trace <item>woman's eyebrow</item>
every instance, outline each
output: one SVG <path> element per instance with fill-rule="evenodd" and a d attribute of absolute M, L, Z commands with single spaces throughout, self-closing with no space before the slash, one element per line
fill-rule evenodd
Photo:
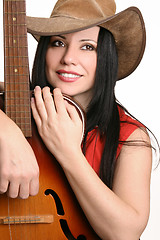
<path fill-rule="evenodd" d="M 91 41 L 97 43 L 97 41 L 92 39 L 83 39 L 81 40 L 80 41 L 80 42 Z"/>
<path fill-rule="evenodd" d="M 66 39 L 66 37 L 62 35 L 56 35 L 54 36 L 59 37 L 63 39 Z"/>
<path fill-rule="evenodd" d="M 97 41 L 92 39 L 86 38 L 88 39 L 81 39 L 80 42 L 91 41 L 96 43 L 97 45 Z M 59 37 L 63 39 L 66 39 L 66 37 L 62 35 L 55 35 L 53 36 Z"/>

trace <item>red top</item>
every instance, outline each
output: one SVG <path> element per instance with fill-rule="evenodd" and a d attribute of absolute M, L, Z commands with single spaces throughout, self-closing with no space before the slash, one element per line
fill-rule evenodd
<path fill-rule="evenodd" d="M 100 136 L 98 132 L 98 127 L 96 127 L 96 128 L 89 132 L 87 138 L 87 142 L 88 142 L 86 150 L 86 158 L 90 164 L 97 174 L 99 174 L 99 171 L 101 159 L 105 143 L 105 138 L 101 139 L 100 140 Z M 119 140 L 122 141 L 126 141 L 131 134 L 138 128 L 143 126 L 142 124 L 137 121 L 126 114 L 122 108 L 118 107 L 120 119 L 120 135 Z M 121 143 L 118 145 L 117 152 L 117 159 L 119 155 L 123 144 L 123 143 Z"/>

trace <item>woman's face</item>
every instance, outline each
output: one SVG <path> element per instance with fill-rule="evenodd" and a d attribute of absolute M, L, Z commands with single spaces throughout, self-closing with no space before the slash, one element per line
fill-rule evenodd
<path fill-rule="evenodd" d="M 97 46 L 98 36 L 100 28 L 97 26 L 78 32 L 67 34 L 60 35 L 51 37 L 49 46 L 47 50 L 46 57 L 46 73 L 48 81 L 53 87 L 57 87 L 61 89 L 62 93 L 66 94 L 73 97 L 77 100 L 83 105 L 85 102 L 89 103 L 92 96 L 92 91 L 95 79 L 95 75 L 97 63 Z"/>

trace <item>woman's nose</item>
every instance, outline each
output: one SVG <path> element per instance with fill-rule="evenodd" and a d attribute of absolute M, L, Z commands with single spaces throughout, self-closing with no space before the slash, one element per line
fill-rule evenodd
<path fill-rule="evenodd" d="M 77 54 L 74 46 L 68 46 L 66 49 L 66 50 L 61 60 L 61 63 L 64 64 L 69 65 L 74 64 L 72 65 L 77 65 L 78 61 L 78 54 Z"/>

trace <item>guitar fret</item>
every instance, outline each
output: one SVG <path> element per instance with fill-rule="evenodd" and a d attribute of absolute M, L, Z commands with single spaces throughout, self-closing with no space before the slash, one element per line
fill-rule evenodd
<path fill-rule="evenodd" d="M 29 73 L 28 73 L 25 75 L 21 76 L 20 80 L 19 78 L 18 78 L 22 83 L 23 82 L 27 82 L 25 83 L 29 84 L 29 80 L 28 76 L 29 78 Z M 15 75 L 10 76 L 10 74 L 9 74 L 5 76 L 6 81 L 9 82 L 11 81 L 9 80 L 14 81 L 18 80 L 17 79 L 16 77 L 16 79 L 15 79 Z M 17 77 L 19 77 L 17 76 L 16 76 Z"/>
<path fill-rule="evenodd" d="M 26 16 L 26 12 L 22 11 L 14 10 L 16 11 L 10 12 L 4 12 L 4 16 L 6 17 L 9 16 L 15 16 L 16 14 L 17 18 L 24 16 L 25 17 Z"/>
<path fill-rule="evenodd" d="M 10 111 L 11 115 L 13 113 L 17 113 L 15 114 L 20 113 L 25 113 L 26 114 L 28 112 L 24 111 Z M 30 113 L 29 110 L 28 113 Z"/>
<path fill-rule="evenodd" d="M 24 15 L 24 17 L 26 13 L 24 12 L 13 12 L 15 13 L 11 12 L 6 12 L 3 14 L 8 15 Z"/>
<path fill-rule="evenodd" d="M 26 38 L 25 34 L 17 35 L 18 34 L 14 35 L 15 34 L 11 35 L 13 36 L 7 35 L 4 34 L 5 37 L 10 38 L 22 38 L 20 37 L 25 38 Z"/>
<path fill-rule="evenodd" d="M 24 112 L 20 111 L 22 112 L 18 111 L 8 111 L 9 115 L 13 117 L 12 118 L 16 119 L 15 118 L 17 117 L 25 119 L 28 119 L 26 118 L 30 119 L 30 112 L 28 111 L 29 112 L 25 111 Z M 6 112 L 7 114 L 7 111 Z"/>
<path fill-rule="evenodd" d="M 17 111 L 19 110 L 15 111 L 7 111 L 6 109 L 6 113 L 7 113 L 11 116 L 13 117 L 11 118 L 16 118 L 18 115 L 20 118 L 24 118 L 24 119 L 28 117 L 29 119 L 30 117 L 30 111 L 19 111 L 21 110 Z"/>
<path fill-rule="evenodd" d="M 23 120 L 22 124 L 23 123 L 29 124 L 30 122 L 30 115 L 29 117 L 30 112 L 28 115 L 28 118 L 27 115 L 22 114 L 24 115 L 22 116 L 18 116 L 18 115 L 17 111 L 16 113 L 13 117 L 12 114 L 12 112 L 10 112 L 10 116 L 12 116 L 12 118 L 17 120 L 16 124 L 17 123 L 21 124 L 20 123 L 19 121 L 18 123 L 18 121 L 22 119 Z M 13 111 L 13 113 L 14 113 L 14 112 Z M 20 113 L 19 112 L 19 114 L 20 114 Z"/>
<path fill-rule="evenodd" d="M 7 57 L 6 56 L 5 61 L 10 61 L 19 60 L 20 61 L 27 60 L 28 57 L 26 51 L 23 51 L 23 49 L 21 49 L 22 51 L 21 52 L 17 50 L 19 49 L 15 49 L 16 50 L 16 55 L 18 56 L 13 57 L 15 56 L 13 56 L 15 51 L 13 51 L 15 50 L 13 49 L 8 50 L 7 48 L 5 52 L 8 56 L 9 54 L 11 55 Z"/>
<path fill-rule="evenodd" d="M 10 73 L 11 74 L 6 74 L 6 76 L 14 76 L 16 77 L 21 76 L 19 77 L 24 76 L 28 76 L 28 77 L 30 76 L 26 73 L 25 75 L 25 73 L 23 74 L 18 72 L 18 69 L 15 69 L 11 72 L 14 72 L 14 74 Z M 28 71 L 27 70 L 27 72 L 28 72 Z"/>
<path fill-rule="evenodd" d="M 28 56 L 5 56 L 5 58 L 12 58 L 10 59 L 17 58 L 23 58 L 21 59 L 26 58 L 28 59 Z"/>
<path fill-rule="evenodd" d="M 26 26 L 26 24 L 6 24 L 4 25 L 8 27 L 9 25 L 9 27 L 12 26 L 18 26 L 16 27 L 22 26 Z"/>
<path fill-rule="evenodd" d="M 9 101 L 7 100 L 14 100 L 15 98 L 16 97 L 12 98 L 7 98 L 6 96 L 5 100 Z M 24 96 L 22 97 L 18 97 L 19 100 L 24 100 Z M 22 92 L 22 91 L 23 90 L 19 91 Z M 8 92 L 8 91 L 7 90 L 7 92 Z M 13 92 L 14 92 L 14 91 L 13 90 Z M 27 91 L 26 90 L 26 92 L 27 92 Z M 30 94 L 29 93 L 29 95 L 30 95 Z"/>
<path fill-rule="evenodd" d="M 13 85 L 12 84 L 16 86 L 17 85 L 24 85 L 28 86 L 28 83 L 24 82 L 19 82 L 13 81 L 15 82 L 6 82 L 6 84 L 11 85 L 9 84 Z"/>
<path fill-rule="evenodd" d="M 18 107 L 25 107 L 23 106 L 27 107 L 31 105 L 29 104 L 28 103 L 24 105 L 24 103 L 22 104 L 18 104 Z M 11 104 L 6 106 L 7 108 L 7 106 L 11 107 L 15 107 L 15 103 L 14 105 Z"/>
<path fill-rule="evenodd" d="M 20 91 L 16 90 L 9 90 L 6 92 L 10 93 L 15 92 L 15 93 Z M 29 94 L 31 93 L 27 90 L 22 91 L 24 92 L 28 92 Z"/>
<path fill-rule="evenodd" d="M 5 94 L 5 99 L 6 101 L 10 101 L 14 102 L 12 101 L 17 100 L 23 102 L 20 100 L 25 100 L 25 102 L 27 98 L 28 100 L 28 101 L 29 103 L 30 99 L 31 98 L 28 99 L 29 96 L 30 98 L 30 95 L 30 94 L 28 90 L 24 90 L 24 88 L 22 91 L 22 89 L 10 91 L 10 89 L 6 89 L 7 91 Z M 10 102 L 9 105 L 11 104 Z"/>
<path fill-rule="evenodd" d="M 15 33 L 17 30 L 17 35 L 15 36 L 17 36 L 20 30 L 19 28 L 18 30 L 16 26 L 13 26 L 12 28 L 8 26 L 5 26 L 6 32 L 10 32 L 7 34 L 12 34 L 13 30 Z M 21 35 L 25 35 L 26 33 L 26 31 L 22 28 L 23 33 L 22 31 L 21 34 Z"/>
<path fill-rule="evenodd" d="M 9 79 L 5 80 L 5 87 L 8 89 L 10 89 L 11 86 L 12 90 L 14 86 L 15 87 L 17 88 L 19 86 L 20 87 L 24 87 L 25 85 L 25 89 L 29 89 L 29 83 L 25 83 L 27 82 L 25 80 L 27 79 L 20 79 L 20 82 L 14 82 L 14 79 L 10 79 L 8 80 Z"/>
<path fill-rule="evenodd" d="M 10 69 L 11 72 L 11 70 L 14 71 L 16 73 L 17 73 L 19 68 L 25 68 L 23 69 L 24 71 L 26 67 L 28 71 L 28 65 L 26 66 L 21 65 L 19 66 L 4 66 L 9 69 Z"/>
<path fill-rule="evenodd" d="M 30 124 L 30 117 L 25 117 L 27 116 L 21 117 L 20 117 L 15 116 L 11 118 L 15 120 L 16 118 L 16 123 L 19 124 L 28 124 L 26 125 Z M 12 116 L 12 115 L 13 114 L 9 115 Z M 21 121 L 23 122 L 20 122 Z"/>
<path fill-rule="evenodd" d="M 16 124 L 20 124 L 18 125 L 22 124 L 25 125 L 23 124 L 29 125 L 30 123 L 30 117 L 25 117 L 27 116 L 21 117 L 16 117 L 18 116 L 13 117 L 11 113 L 10 118 L 11 116 L 13 120 L 16 120 Z"/>
<path fill-rule="evenodd" d="M 18 106 L 19 104 L 19 107 L 26 106 L 26 107 L 30 106 L 30 100 L 26 99 L 28 98 L 22 98 L 24 99 L 20 98 L 22 99 L 18 98 L 14 99 L 8 98 L 7 100 L 11 103 L 6 104 L 6 107 L 14 107 L 15 105 Z"/>
<path fill-rule="evenodd" d="M 29 117 L 30 113 L 30 109 L 29 108 L 27 112 L 27 110 L 25 111 L 20 110 L 22 109 L 18 109 L 14 111 L 15 110 L 10 110 L 6 109 L 6 113 L 9 113 L 12 117 L 12 115 L 15 116 L 19 114 L 21 114 L 21 118 L 22 116 L 25 117 L 28 115 Z"/>
<path fill-rule="evenodd" d="M 16 100 L 23 102 L 20 100 L 24 100 L 23 101 L 27 99 L 30 95 L 31 94 L 27 94 L 29 93 L 22 91 L 24 90 L 19 90 L 21 91 L 16 92 L 20 94 L 19 96 L 14 94 L 14 93 L 13 91 L 10 95 L 12 94 L 13 95 L 9 97 L 9 95 L 8 97 L 9 93 L 6 97 L 6 101 L 12 101 L 12 103 L 15 99 Z M 30 101 L 29 99 L 28 101 Z"/>
<path fill-rule="evenodd" d="M 8 112 L 9 113 L 6 112 L 9 117 L 13 119 L 12 120 L 16 122 L 16 123 L 20 123 L 21 120 L 23 124 L 24 123 L 29 124 L 31 119 L 30 118 L 30 113 L 27 114 L 23 113 L 19 113 L 19 118 L 17 112 L 16 113 Z"/>
<path fill-rule="evenodd" d="M 27 65 L 5 65 L 5 67 L 9 68 L 13 68 L 24 67 L 24 68 L 29 66 Z"/>
<path fill-rule="evenodd" d="M 27 99 L 28 96 L 23 97 L 25 98 L 19 97 L 9 98 L 5 99 L 10 103 L 5 105 L 11 106 L 9 105 L 15 105 L 16 103 L 20 105 L 22 104 L 23 106 L 25 104 L 26 107 L 28 103 L 29 104 L 30 103 L 30 99 Z"/>
<path fill-rule="evenodd" d="M 14 108 L 18 109 L 19 107 L 20 111 L 24 106 L 27 110 L 28 106 L 30 110 L 30 101 L 26 99 L 22 99 L 24 100 L 19 102 L 17 98 L 16 101 L 11 100 L 11 103 L 9 104 L 10 103 L 6 104 L 6 108 L 10 109 L 8 108 L 14 109 Z"/>
<path fill-rule="evenodd" d="M 6 2 L 26 2 L 23 0 L 3 0 Z"/>
<path fill-rule="evenodd" d="M 8 46 L 10 45 L 4 47 L 9 49 L 13 48 L 14 49 L 20 48 L 20 49 L 24 48 L 24 49 L 29 47 L 27 46 Z"/>
<path fill-rule="evenodd" d="M 23 124 L 29 124 L 30 122 L 30 117 L 24 116 L 23 117 L 15 115 L 15 116 L 12 117 L 12 118 L 17 120 L 17 122 L 15 122 L 20 124 L 22 123 Z M 10 116 L 12 116 L 12 112 L 10 112 Z M 20 120 L 24 120 L 22 122 L 18 121 Z"/>
<path fill-rule="evenodd" d="M 6 74 L 6 76 L 29 76 L 26 74 L 18 74 L 20 73 L 16 74 L 17 73 L 13 74 Z"/>
<path fill-rule="evenodd" d="M 25 113 L 30 112 L 30 105 L 28 104 L 26 105 L 25 103 L 22 107 L 22 105 L 20 106 L 19 104 L 15 105 L 17 104 L 13 105 L 6 104 L 5 108 L 6 106 L 6 109 L 12 108 L 13 109 L 9 111 L 13 112 L 17 113 L 15 112 L 19 112 L 23 113 L 24 112 Z M 25 110 L 23 108 L 24 106 Z M 27 109 L 29 110 L 26 110 Z"/>

